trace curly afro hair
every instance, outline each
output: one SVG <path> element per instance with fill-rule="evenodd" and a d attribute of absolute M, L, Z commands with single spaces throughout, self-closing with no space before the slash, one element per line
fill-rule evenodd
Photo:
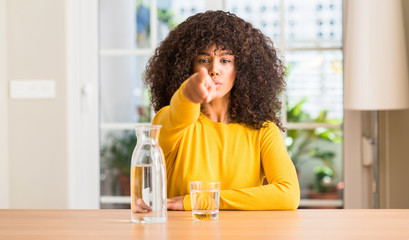
<path fill-rule="evenodd" d="M 150 59 L 146 67 L 146 74 L 145 83 L 151 90 L 151 99 L 155 112 L 170 104 L 170 99 L 184 81 L 193 74 L 193 63 L 199 51 L 207 48 L 214 44 L 224 49 L 230 50 L 235 57 L 236 80 L 231 90 L 229 111 L 232 122 L 243 124 L 255 129 L 263 128 L 265 122 L 274 122 L 280 129 L 285 131 L 278 116 L 282 105 L 278 96 L 285 88 L 285 78 L 284 64 L 279 58 L 272 41 L 259 30 L 255 28 L 249 23 L 231 13 L 222 11 L 207 11 L 192 16 L 172 30 L 166 38 L 155 51 L 154 55 Z"/>

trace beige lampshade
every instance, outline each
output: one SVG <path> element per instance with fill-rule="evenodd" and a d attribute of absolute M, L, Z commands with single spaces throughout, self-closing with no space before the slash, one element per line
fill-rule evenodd
<path fill-rule="evenodd" d="M 355 110 L 388 110 L 409 108 L 409 91 L 408 68 L 406 52 L 406 45 L 401 0 L 346 0 L 344 8 L 344 108 Z"/>

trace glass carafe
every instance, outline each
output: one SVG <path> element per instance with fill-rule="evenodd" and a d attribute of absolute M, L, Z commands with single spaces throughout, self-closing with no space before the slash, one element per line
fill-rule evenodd
<path fill-rule="evenodd" d="M 167 206 L 166 175 L 163 152 L 158 143 L 158 139 L 161 126 L 159 125 L 148 125 L 140 125 L 136 126 L 137 143 L 132 155 L 131 172 L 131 200 L 132 222 L 137 223 L 157 223 L 167 221 Z"/>

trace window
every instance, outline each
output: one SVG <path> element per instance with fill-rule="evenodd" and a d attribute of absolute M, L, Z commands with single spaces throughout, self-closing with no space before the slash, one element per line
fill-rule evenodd
<path fill-rule="evenodd" d="M 343 94 L 342 53 L 342 0 L 315 0 L 311 1 L 293 0 L 223 0 L 224 10 L 232 12 L 250 22 L 271 38 L 279 50 L 286 64 L 287 78 L 287 90 L 283 100 L 287 103 L 281 115 L 288 130 L 284 136 L 289 153 L 299 172 L 302 197 L 301 207 L 322 206 L 342 207 L 342 175 L 343 169 L 342 132 L 343 113 L 342 98 Z M 101 208 L 125 208 L 129 202 L 129 171 L 131 151 L 135 144 L 134 124 L 140 122 L 149 122 L 153 114 L 149 102 L 149 93 L 142 84 L 143 71 L 147 61 L 157 45 L 167 34 L 170 30 L 189 16 L 198 12 L 205 11 L 207 6 L 212 6 L 210 0 L 189 1 L 185 0 L 120 0 L 100 0 L 100 83 L 101 99 L 100 103 L 101 159 Z M 334 198 L 330 201 L 312 200 L 317 198 Z"/>
<path fill-rule="evenodd" d="M 136 142 L 134 130 L 135 123 L 150 122 L 153 115 L 149 102 L 149 93 L 144 87 L 142 82 L 143 72 L 147 61 L 157 45 L 167 34 L 175 26 L 189 16 L 198 12 L 205 11 L 205 1 L 201 0 L 195 1 L 180 0 L 176 1 L 108 0 L 100 0 L 100 120 L 101 142 L 101 163 L 100 176 L 101 208 L 125 208 L 129 202 L 129 172 L 132 150 Z"/>

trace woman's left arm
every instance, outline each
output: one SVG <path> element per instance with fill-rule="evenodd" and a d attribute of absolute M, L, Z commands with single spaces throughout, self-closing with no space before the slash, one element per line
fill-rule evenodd
<path fill-rule="evenodd" d="M 261 130 L 262 132 L 260 151 L 262 164 L 266 177 L 268 181 L 268 185 L 240 189 L 220 190 L 220 209 L 251 210 L 293 210 L 298 208 L 300 197 L 300 192 L 298 180 L 295 168 L 288 154 L 280 131 L 276 125 L 272 124 L 270 126 Z M 191 210 L 190 198 L 188 195 L 183 201 L 185 210 Z"/>
<path fill-rule="evenodd" d="M 267 204 L 270 204 L 276 208 L 281 209 L 294 209 L 298 208 L 300 197 L 300 191 L 298 179 L 295 167 L 288 154 L 280 129 L 275 124 L 270 123 L 268 127 L 262 129 L 262 134 L 260 146 L 261 162 L 269 185 L 262 186 L 263 189 L 268 192 L 262 200 Z"/>

